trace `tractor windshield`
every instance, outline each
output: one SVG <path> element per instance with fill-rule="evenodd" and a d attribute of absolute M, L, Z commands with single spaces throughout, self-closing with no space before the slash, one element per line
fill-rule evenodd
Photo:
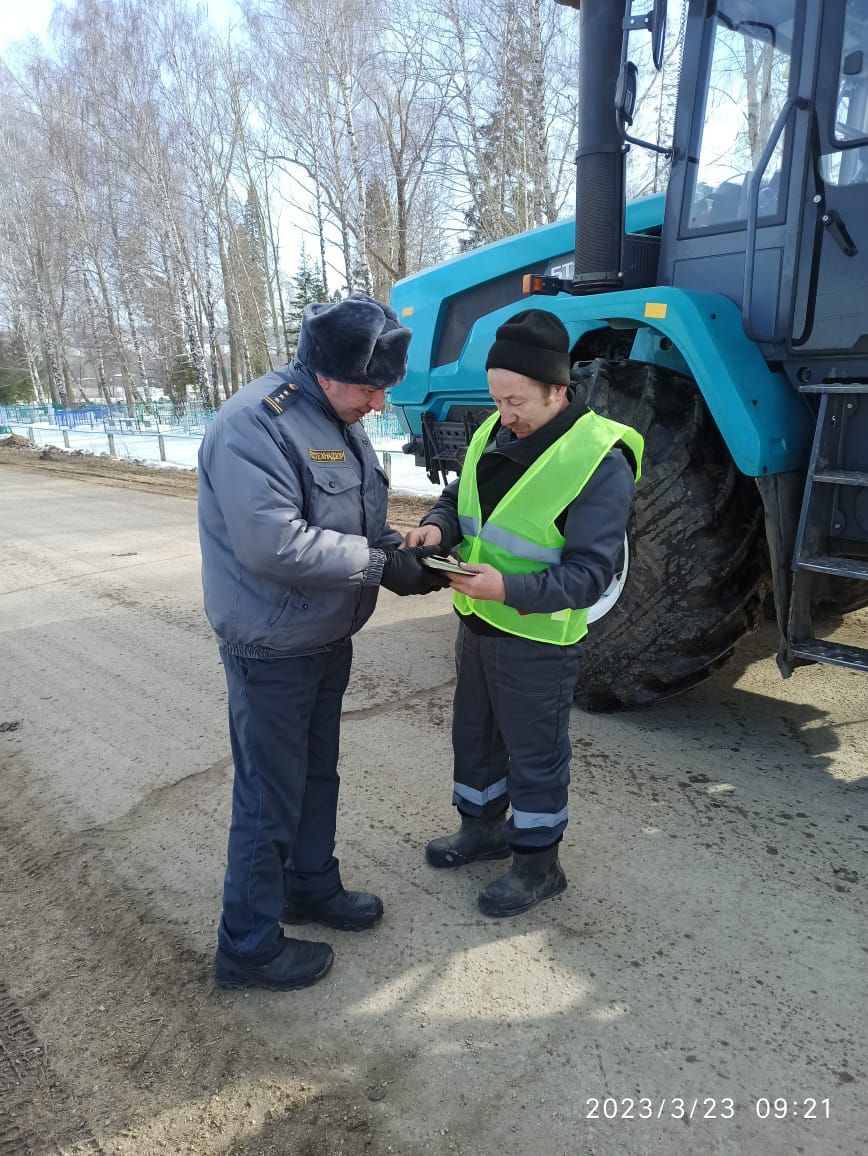
<path fill-rule="evenodd" d="M 763 153 L 778 116 L 790 94 L 791 76 L 790 60 L 801 0 L 719 0 L 716 8 L 706 74 L 705 102 L 699 127 L 698 161 L 693 167 L 692 195 L 687 199 L 687 226 L 688 230 L 742 228 L 747 220 L 749 183 Z M 783 132 L 763 173 L 758 206 L 759 218 L 777 218 L 782 204 L 781 176 L 788 137 Z"/>

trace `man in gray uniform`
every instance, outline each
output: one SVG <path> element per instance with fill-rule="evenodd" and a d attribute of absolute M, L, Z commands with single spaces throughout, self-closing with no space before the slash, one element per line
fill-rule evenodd
<path fill-rule="evenodd" d="M 280 924 L 316 922 L 347 931 L 374 927 L 384 911 L 378 896 L 344 889 L 334 851 L 339 778 L 337 770 L 341 705 L 351 669 L 352 637 L 372 614 L 380 584 L 400 595 L 429 593 L 443 584 L 420 560 L 436 549 L 398 549 L 402 537 L 386 523 L 388 482 L 359 421 L 368 411 L 383 409 L 384 391 L 404 378 L 410 333 L 390 308 L 357 293 L 345 301 L 306 306 L 295 361 L 248 384 L 223 405 L 202 443 L 199 460 L 199 519 L 205 610 L 217 635 L 228 684 L 230 737 L 235 768 L 227 865 L 214 974 L 220 986 L 298 989 L 326 974 L 334 958 L 329 944 L 285 938 Z"/>

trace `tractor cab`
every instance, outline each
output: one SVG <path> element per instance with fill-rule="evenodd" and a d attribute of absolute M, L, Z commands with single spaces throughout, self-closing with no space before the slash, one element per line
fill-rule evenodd
<path fill-rule="evenodd" d="M 806 0 L 692 0 L 689 6 L 658 282 L 694 291 L 712 286 L 740 306 L 746 336 L 759 345 L 768 360 L 780 363 L 796 385 L 842 377 L 864 379 L 868 376 L 868 2 L 861 0 L 816 3 Z"/>

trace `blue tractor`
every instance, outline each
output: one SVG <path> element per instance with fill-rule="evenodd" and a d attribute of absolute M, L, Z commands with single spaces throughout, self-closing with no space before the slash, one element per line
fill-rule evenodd
<path fill-rule="evenodd" d="M 739 638 L 755 628 L 773 603 L 780 633 L 779 665 L 785 677 L 805 663 L 822 662 L 868 671 L 868 650 L 816 638 L 813 624 L 822 609 L 842 611 L 865 603 L 868 592 L 868 0 L 689 0 L 672 147 L 631 137 L 638 69 L 627 57 L 631 31 L 650 30 L 654 64 L 661 67 L 666 0 L 635 16 L 631 0 L 560 0 L 581 12 L 576 217 L 486 246 L 406 279 L 393 288 L 392 305 L 413 331 L 408 377 L 391 395 L 411 438 L 407 446 L 436 482 L 459 470 L 468 438 L 491 407 L 483 365 L 497 327 L 520 307 L 549 308 L 565 323 L 573 344 L 574 379 L 591 408 L 637 427 L 646 439 L 646 459 L 625 544 L 623 569 L 591 614 L 586 660 L 576 700 L 592 709 L 646 703 L 690 687 L 730 656 Z M 625 155 L 631 147 L 657 148 L 672 161 L 666 194 L 625 205 Z"/>

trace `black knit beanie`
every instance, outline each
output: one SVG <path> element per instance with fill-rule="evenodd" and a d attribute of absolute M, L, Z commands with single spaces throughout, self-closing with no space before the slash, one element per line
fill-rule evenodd
<path fill-rule="evenodd" d="M 497 368 L 508 370 L 546 384 L 568 386 L 570 381 L 569 335 L 562 322 L 549 311 L 532 309 L 515 314 L 496 330 L 496 339 L 489 352 L 485 366 L 486 370 Z"/>

